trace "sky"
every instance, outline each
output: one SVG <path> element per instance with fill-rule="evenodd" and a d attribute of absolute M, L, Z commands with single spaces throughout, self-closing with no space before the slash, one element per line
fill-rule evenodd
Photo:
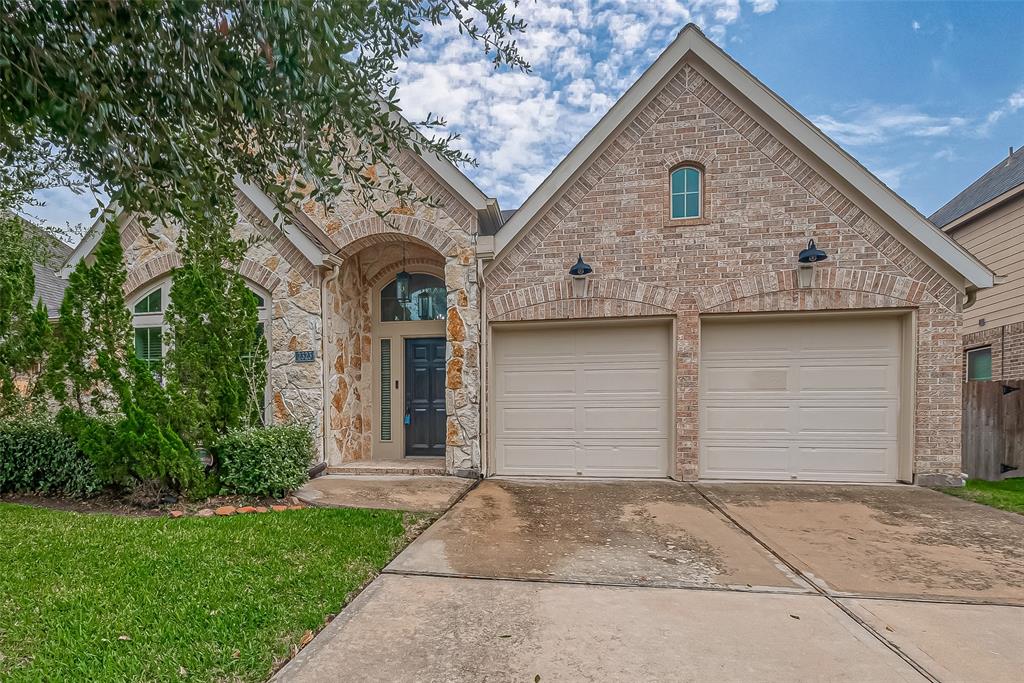
<path fill-rule="evenodd" d="M 400 97 L 407 117 L 414 121 L 438 113 L 461 138 L 457 144 L 477 159 L 478 165 L 463 170 L 505 209 L 517 208 L 689 21 L 695 23 L 732 56 L 924 214 L 932 213 L 1024 141 L 1024 2 L 838 2 L 778 0 L 521 0 L 515 12 L 529 24 L 517 42 L 533 69 L 527 73 L 494 68 L 479 46 L 448 27 L 428 28 L 422 46 L 400 65 Z M 30 212 L 48 224 L 85 223 L 97 200 L 57 190 L 40 196 L 48 205 Z"/>

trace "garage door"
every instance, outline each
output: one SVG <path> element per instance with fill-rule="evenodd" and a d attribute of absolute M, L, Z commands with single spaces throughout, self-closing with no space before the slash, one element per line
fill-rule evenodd
<path fill-rule="evenodd" d="M 494 380 L 494 437 L 497 474 L 513 475 L 625 477 L 659 477 L 668 475 L 670 422 L 670 327 L 666 324 L 623 325 L 606 323 L 552 327 L 535 325 L 495 329 L 493 334 Z"/>
<path fill-rule="evenodd" d="M 900 324 L 897 318 L 845 317 L 823 314 L 816 318 L 761 319 L 736 322 L 702 319 L 700 414 L 701 418 L 700 473 L 705 478 L 842 481 L 895 481 L 897 476 L 900 400 Z"/>

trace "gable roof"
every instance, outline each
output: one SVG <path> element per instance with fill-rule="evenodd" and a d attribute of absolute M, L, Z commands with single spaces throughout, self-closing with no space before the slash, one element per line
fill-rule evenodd
<path fill-rule="evenodd" d="M 669 46 L 558 165 L 496 234 L 494 250 L 496 260 L 560 193 L 563 187 L 568 186 L 604 146 L 669 75 L 678 69 L 684 58 L 692 54 L 704 62 L 825 164 L 831 168 L 925 248 L 963 277 L 967 289 L 992 287 L 994 274 L 972 255 L 932 225 L 926 218 L 868 171 L 822 132 L 705 36 L 695 24 L 686 26 Z"/>
<path fill-rule="evenodd" d="M 1015 153 L 1011 147 L 1008 157 L 1001 161 L 953 198 L 928 218 L 936 227 L 945 228 L 958 219 L 970 213 L 1006 193 L 1024 184 L 1024 149 L 1018 149 Z"/>
<path fill-rule="evenodd" d="M 282 216 L 269 196 L 257 187 L 236 178 L 234 182 L 237 189 L 250 200 L 265 217 L 282 231 L 286 238 L 315 266 L 321 266 L 326 253 L 322 244 L 300 227 L 296 227 L 296 222 L 290 214 Z M 85 236 L 70 254 L 59 273 L 62 278 L 67 279 L 78 263 L 91 253 L 100 240 L 105 223 L 112 215 L 122 229 L 134 216 L 124 211 L 115 200 L 101 212 Z"/>

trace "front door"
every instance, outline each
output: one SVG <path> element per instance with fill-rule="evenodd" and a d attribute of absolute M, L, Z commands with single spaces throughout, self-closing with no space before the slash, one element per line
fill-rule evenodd
<path fill-rule="evenodd" d="M 405 375 L 406 381 L 404 422 L 405 426 L 405 455 L 410 456 L 424 456 L 443 457 L 445 452 L 446 423 L 445 400 L 445 338 L 418 338 L 405 340 Z"/>

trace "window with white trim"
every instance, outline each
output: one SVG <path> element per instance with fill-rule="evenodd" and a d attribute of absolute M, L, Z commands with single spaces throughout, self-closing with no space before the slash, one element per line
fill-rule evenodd
<path fill-rule="evenodd" d="M 702 214 L 702 170 L 695 166 L 683 166 L 673 170 L 670 175 L 670 210 L 671 220 L 700 218 Z"/>
<path fill-rule="evenodd" d="M 164 336 L 166 332 L 165 312 L 169 297 L 172 279 L 166 278 L 156 285 L 152 285 L 140 291 L 139 295 L 129 300 L 129 307 L 132 313 L 136 356 L 145 363 L 157 377 L 161 375 L 163 358 L 166 351 Z M 249 284 L 250 289 L 256 297 L 259 318 L 258 331 L 267 341 L 268 349 L 270 344 L 269 333 L 270 308 L 267 304 L 267 295 Z"/>

